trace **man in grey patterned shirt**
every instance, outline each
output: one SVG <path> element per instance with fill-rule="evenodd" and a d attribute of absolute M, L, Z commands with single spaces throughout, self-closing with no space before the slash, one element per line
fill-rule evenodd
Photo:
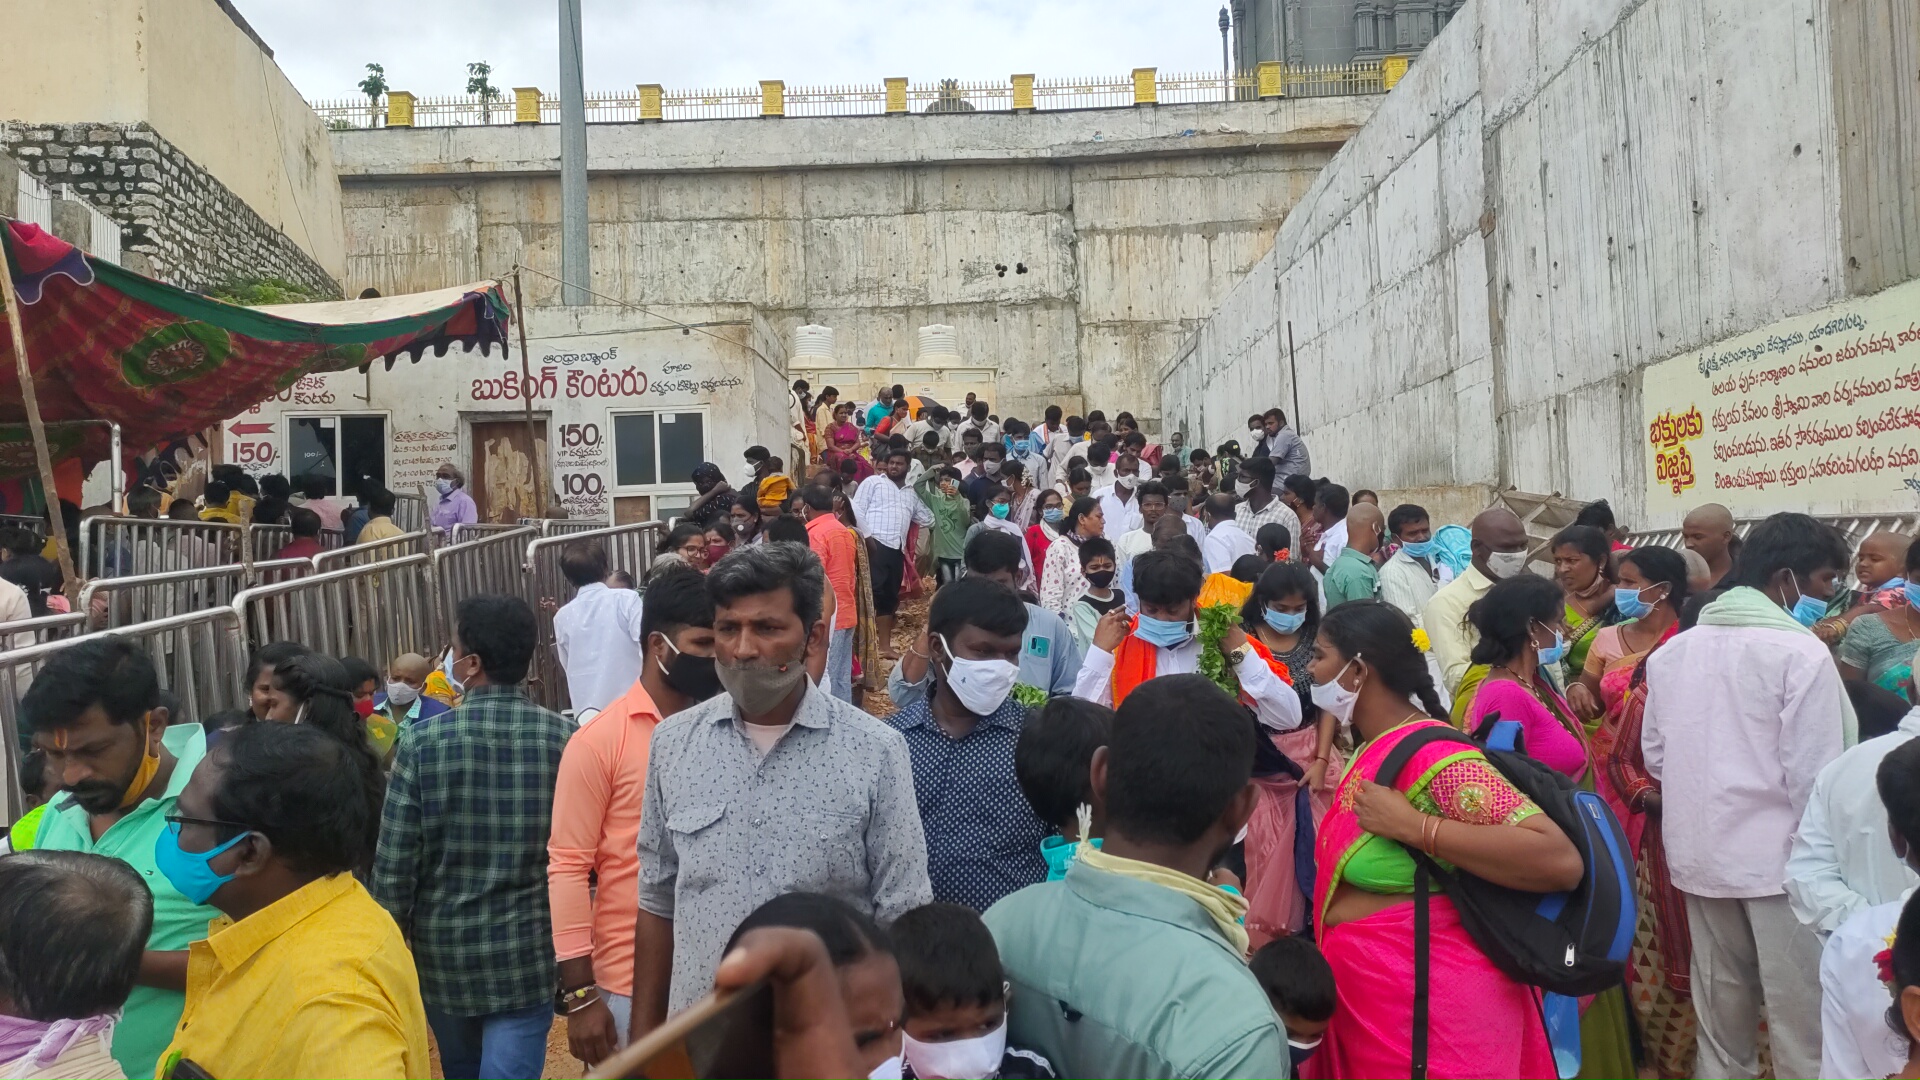
<path fill-rule="evenodd" d="M 632 1033 L 635 1039 L 709 990 L 726 940 L 743 919 L 763 902 L 789 891 L 811 891 L 835 896 L 886 923 L 933 899 L 908 747 L 899 731 L 816 688 L 806 676 L 806 657 L 827 648 L 828 625 L 822 620 L 824 569 L 806 545 L 776 542 L 741 550 L 719 561 L 707 578 L 714 609 L 716 670 L 727 692 L 664 721 L 653 733 L 638 841 L 640 861 Z"/>

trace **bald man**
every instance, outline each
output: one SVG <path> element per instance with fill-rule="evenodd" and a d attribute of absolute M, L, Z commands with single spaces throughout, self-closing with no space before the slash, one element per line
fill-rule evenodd
<path fill-rule="evenodd" d="M 452 711 L 449 706 L 422 693 L 426 681 L 434 669 L 434 663 L 425 657 L 411 652 L 396 657 L 390 662 L 385 689 L 374 696 L 374 715 L 368 718 L 369 729 L 391 727 L 392 739 L 386 743 L 389 757 L 397 742 L 399 731 L 408 725 Z"/>
<path fill-rule="evenodd" d="M 1855 577 L 1859 584 L 1858 589 L 1839 589 L 1829 604 L 1827 616 L 1813 626 L 1814 633 L 1831 646 L 1837 646 L 1854 620 L 1861 615 L 1886 610 L 1874 602 L 1876 594 L 1885 589 L 1903 587 L 1911 539 L 1902 534 L 1882 530 L 1870 534 L 1861 542 L 1855 557 Z M 1843 678 L 1858 677 L 1848 673 L 1843 662 Z"/>
<path fill-rule="evenodd" d="M 1376 504 L 1353 503 L 1345 519 L 1348 532 L 1347 542 L 1329 565 L 1322 584 L 1326 603 L 1329 609 L 1349 601 L 1374 599 L 1379 586 L 1378 573 L 1372 554 L 1381 546 L 1384 532 L 1384 517 Z"/>
<path fill-rule="evenodd" d="M 1437 592 L 1424 611 L 1423 622 L 1442 673 L 1442 692 L 1451 701 L 1471 665 L 1469 658 L 1478 634 L 1466 623 L 1466 610 L 1497 582 L 1526 571 L 1528 539 L 1525 528 L 1516 515 L 1504 507 L 1493 507 L 1476 516 L 1471 525 L 1471 562 L 1467 570 Z"/>
<path fill-rule="evenodd" d="M 1684 546 L 1699 553 L 1707 561 L 1714 588 L 1725 588 L 1733 567 L 1738 544 L 1734 531 L 1735 523 L 1731 511 L 1723 505 L 1710 503 L 1701 505 L 1688 513 L 1683 521 L 1682 532 Z"/>

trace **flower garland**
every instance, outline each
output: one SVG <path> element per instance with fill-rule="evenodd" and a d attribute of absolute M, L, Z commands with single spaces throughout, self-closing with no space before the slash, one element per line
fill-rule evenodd
<path fill-rule="evenodd" d="M 1047 690 L 1024 683 L 1016 683 L 1011 696 L 1015 701 L 1031 710 L 1044 707 L 1051 696 Z"/>
<path fill-rule="evenodd" d="M 1199 609 L 1197 613 L 1198 637 L 1202 647 L 1199 659 L 1199 673 L 1212 681 L 1237 700 L 1240 692 L 1239 683 L 1221 647 L 1222 640 L 1239 622 L 1239 613 L 1232 605 L 1221 603 Z"/>

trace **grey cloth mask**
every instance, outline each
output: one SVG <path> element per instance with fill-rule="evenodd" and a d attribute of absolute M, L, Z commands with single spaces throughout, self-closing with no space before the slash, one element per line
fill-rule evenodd
<path fill-rule="evenodd" d="M 802 655 L 782 665 L 772 665 L 761 662 L 734 665 L 715 661 L 715 670 L 721 684 L 744 716 L 764 715 L 780 705 L 808 675 Z"/>

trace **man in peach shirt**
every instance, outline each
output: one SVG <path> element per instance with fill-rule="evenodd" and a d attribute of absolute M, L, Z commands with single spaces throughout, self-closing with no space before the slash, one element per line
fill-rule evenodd
<path fill-rule="evenodd" d="M 858 616 L 857 599 L 857 534 L 840 522 L 832 512 L 833 493 L 825 487 L 810 484 L 802 493 L 810 547 L 821 560 L 835 600 L 827 659 L 828 690 L 836 698 L 852 704 L 852 656 Z"/>
<path fill-rule="evenodd" d="M 555 956 L 558 961 L 571 1053 L 591 1067 L 627 1043 L 634 962 L 638 861 L 637 843 L 651 738 L 661 720 L 717 694 L 721 688 L 714 670 L 713 608 L 701 573 L 688 568 L 666 572 L 650 584 L 642 617 L 642 673 L 629 690 L 588 721 L 569 739 L 561 760 L 554 801 L 549 849 L 549 889 Z"/>

